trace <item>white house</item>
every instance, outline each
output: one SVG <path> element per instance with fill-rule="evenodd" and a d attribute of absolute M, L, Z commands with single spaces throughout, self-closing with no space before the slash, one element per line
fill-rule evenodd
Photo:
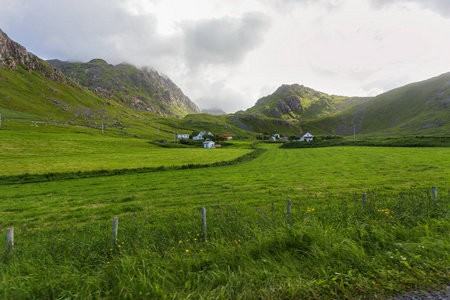
<path fill-rule="evenodd" d="M 212 135 L 210 136 L 214 135 L 210 132 L 203 131 L 201 132 L 196 136 L 193 137 L 193 140 L 202 140 L 205 138 L 202 136 L 207 135 Z"/>
<path fill-rule="evenodd" d="M 215 142 L 213 141 L 211 141 L 207 140 L 209 141 L 204 141 L 203 144 L 204 148 L 215 148 Z"/>
<path fill-rule="evenodd" d="M 313 140 L 314 136 L 308 132 L 304 132 L 300 135 L 300 139 L 297 141 L 305 141 L 309 142 Z"/>
<path fill-rule="evenodd" d="M 189 139 L 189 134 L 178 134 L 178 139 Z"/>

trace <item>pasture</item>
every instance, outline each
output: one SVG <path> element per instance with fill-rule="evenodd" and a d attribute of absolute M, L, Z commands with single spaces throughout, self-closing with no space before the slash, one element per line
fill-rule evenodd
<path fill-rule="evenodd" d="M 34 298 L 125 298 L 242 298 L 247 299 L 270 298 L 380 298 L 413 289 L 439 288 L 449 281 L 449 192 L 450 164 L 448 148 L 333 147 L 310 149 L 280 149 L 275 144 L 258 144 L 265 152 L 254 160 L 230 166 L 189 169 L 21 184 L 12 183 L 1 186 L 0 203 L 0 232 L 4 237 L 6 228 L 15 227 L 15 245 L 13 249 L 3 248 L 1 252 L 0 294 L 7 298 L 25 299 Z M 80 170 L 110 167 L 130 167 L 144 163 L 158 165 L 232 159 L 250 151 L 250 142 L 212 151 L 200 149 L 166 149 L 147 145 L 141 140 L 124 140 L 123 148 L 107 138 L 92 148 L 85 138 L 67 141 L 62 136 L 56 138 L 47 158 L 44 149 L 34 146 L 12 158 L 2 151 L 2 161 L 8 161 L 9 169 L 1 174 L 19 174 L 27 151 L 42 151 L 36 161 L 60 156 L 71 166 L 71 157 L 80 158 L 71 168 L 78 165 Z M 200 207 L 207 207 L 207 241 L 203 243 Z M 112 217 L 119 217 L 118 244 L 112 242 Z M 120 166 L 107 164 L 114 153 L 128 157 Z M 286 217 L 286 198 L 292 199 L 292 211 L 288 223 Z M 431 186 L 438 186 L 438 201 L 433 200 Z M 98 158 L 95 149 L 105 149 L 104 159 Z M 368 193 L 366 206 L 361 203 L 361 193 Z M 64 170 L 62 165 L 54 164 L 55 171 Z M 44 167 L 38 167 L 34 172 L 48 172 Z M 81 158 L 91 163 L 80 165 Z"/>
<path fill-rule="evenodd" d="M 251 150 L 234 147 L 230 149 L 214 151 L 206 151 L 200 148 L 181 149 L 175 148 L 162 149 L 158 145 L 150 144 L 147 140 L 115 135 L 102 135 L 100 131 L 91 129 L 74 127 L 68 130 L 62 126 L 51 126 L 51 134 L 48 128 L 25 131 L 16 130 L 0 131 L 1 142 L 0 147 L 0 157 L 2 164 L 0 171 L 0 176 L 10 175 L 33 174 L 87 171 L 102 170 L 108 170 L 158 167 L 163 165 L 167 167 L 184 165 L 196 163 L 208 163 L 232 160 L 249 152 Z"/>

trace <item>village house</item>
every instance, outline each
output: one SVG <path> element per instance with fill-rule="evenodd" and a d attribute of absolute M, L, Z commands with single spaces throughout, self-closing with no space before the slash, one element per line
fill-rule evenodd
<path fill-rule="evenodd" d="M 203 131 L 201 132 L 196 136 L 193 137 L 193 140 L 202 140 L 205 138 L 203 137 L 209 135 L 212 136 L 214 135 L 210 132 Z"/>
<path fill-rule="evenodd" d="M 189 134 L 178 134 L 178 139 L 189 139 Z"/>
<path fill-rule="evenodd" d="M 215 142 L 213 141 L 208 140 L 203 142 L 203 147 L 206 148 L 215 148 Z"/>
<path fill-rule="evenodd" d="M 305 141 L 309 142 L 313 140 L 314 136 L 308 132 L 304 132 L 300 135 L 300 139 L 297 141 Z"/>

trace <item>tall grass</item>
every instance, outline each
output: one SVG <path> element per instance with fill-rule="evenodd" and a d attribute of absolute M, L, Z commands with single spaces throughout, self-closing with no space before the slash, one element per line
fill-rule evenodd
<path fill-rule="evenodd" d="M 321 197 L 308 196 L 293 201 L 292 212 L 289 224 L 286 219 L 286 199 L 249 207 L 237 201 L 213 204 L 207 206 L 208 236 L 207 242 L 202 242 L 202 228 L 199 208 L 187 208 L 176 213 L 155 213 L 149 210 L 120 217 L 118 244 L 113 244 L 112 220 L 93 221 L 81 226 L 55 225 L 46 229 L 19 229 L 13 251 L 1 250 L 0 294 L 9 299 L 54 298 L 94 299 L 99 298 L 225 298 L 229 299 L 286 298 L 371 298 L 389 295 L 410 289 L 436 287 L 448 281 L 450 244 L 449 239 L 450 221 L 448 213 L 450 198 L 448 191 L 440 191 L 439 201 L 435 202 L 429 190 L 411 189 L 401 195 L 374 190 L 368 192 L 368 202 L 363 206 L 360 193 Z"/>

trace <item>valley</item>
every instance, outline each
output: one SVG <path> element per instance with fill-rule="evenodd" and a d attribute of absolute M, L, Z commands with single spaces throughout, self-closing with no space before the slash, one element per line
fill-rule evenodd
<path fill-rule="evenodd" d="M 149 68 L 139 69 L 128 64 L 112 65 L 101 59 L 78 63 L 39 59 L 0 31 L 0 188 L 0 232 L 3 237 L 14 227 L 14 245 L 0 247 L 0 294 L 6 299 L 188 299 L 365 299 L 385 299 L 412 290 L 436 290 L 448 285 L 450 265 L 449 215 L 450 195 L 450 118 L 448 100 L 450 96 L 450 73 L 399 88 L 374 97 L 352 97 L 329 95 L 298 84 L 283 85 L 271 94 L 256 101 L 255 106 L 232 114 L 221 114 L 219 109 L 204 113 L 168 78 Z M 201 132 L 210 132 L 218 147 L 210 149 L 191 138 Z M 310 142 L 281 141 L 281 137 L 296 139 L 306 130 L 315 138 Z M 118 218 L 118 235 L 113 237 L 113 218 Z M 190 136 L 187 140 L 177 139 L 179 134 Z M 206 209 L 206 220 L 201 217 L 202 207 Z"/>

